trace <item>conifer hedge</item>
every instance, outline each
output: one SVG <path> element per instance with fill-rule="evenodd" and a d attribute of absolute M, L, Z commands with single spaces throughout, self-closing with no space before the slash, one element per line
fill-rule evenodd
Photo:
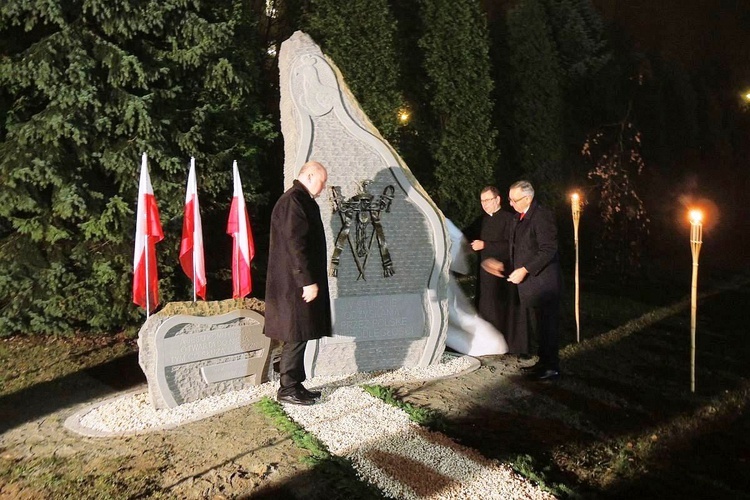
<path fill-rule="evenodd" d="M 259 69 L 262 55 L 255 42 L 257 17 L 243 1 L 154 0 L 141 2 L 98 0 L 9 0 L 0 4 L 0 275 L 0 335 L 15 333 L 70 333 L 79 329 L 102 331 L 120 328 L 143 315 L 130 301 L 135 212 L 141 151 L 148 152 L 151 177 L 167 239 L 158 246 L 163 301 L 188 298 L 188 283 L 178 272 L 177 257 L 189 157 L 196 156 L 201 203 L 207 235 L 207 261 L 212 261 L 211 248 L 224 226 L 231 193 L 231 160 L 238 159 L 246 182 L 255 176 L 258 153 L 275 132 L 259 104 Z M 260 195 L 249 181 L 244 190 L 251 200 Z"/>
<path fill-rule="evenodd" d="M 480 213 L 479 192 L 484 186 L 495 183 L 494 168 L 499 156 L 496 143 L 498 133 L 491 122 L 493 106 L 491 96 L 493 82 L 490 76 L 489 39 L 486 18 L 478 0 L 421 0 L 420 5 L 424 32 L 418 43 L 424 53 L 424 70 L 427 76 L 426 85 L 430 95 L 430 106 L 434 127 L 429 139 L 431 151 L 435 162 L 436 196 L 438 204 L 448 217 L 460 227 L 467 224 Z"/>

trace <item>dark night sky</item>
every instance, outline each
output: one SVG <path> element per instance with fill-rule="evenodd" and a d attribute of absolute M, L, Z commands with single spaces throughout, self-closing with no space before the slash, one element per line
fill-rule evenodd
<path fill-rule="evenodd" d="M 644 51 L 656 51 L 665 58 L 679 60 L 689 70 L 699 69 L 706 65 L 716 65 L 729 71 L 728 87 L 738 91 L 746 86 L 750 87 L 750 1 L 746 0 L 592 0 L 606 19 L 619 25 L 631 36 L 637 48 Z"/>
<path fill-rule="evenodd" d="M 727 103 L 740 102 L 740 95 L 750 90 L 750 0 L 592 0 L 608 22 L 618 25 L 631 39 L 637 50 L 660 54 L 664 59 L 680 61 L 689 72 L 713 69 L 721 77 L 717 83 Z M 740 161 L 726 166 L 736 172 L 731 182 L 728 178 L 730 172 L 725 170 L 717 176 L 712 164 L 713 160 L 708 157 L 701 187 L 696 185 L 682 193 L 683 183 L 674 186 L 680 200 L 705 200 L 698 205 L 707 210 L 707 221 L 704 226 L 706 246 L 702 260 L 713 257 L 717 266 L 729 268 L 744 269 L 750 256 L 750 234 L 747 230 L 748 210 L 746 199 L 750 182 L 744 162 Z M 684 220 L 674 220 L 686 226 Z M 675 211 L 674 217 L 682 216 Z"/>
<path fill-rule="evenodd" d="M 699 70 L 710 64 L 728 70 L 731 81 L 726 81 L 728 89 L 740 90 L 750 86 L 750 0 L 592 0 L 607 22 L 619 25 L 630 38 L 637 49 L 646 52 L 658 52 L 666 59 L 680 61 L 688 71 Z M 514 4 L 519 0 L 481 0 L 491 21 Z"/>

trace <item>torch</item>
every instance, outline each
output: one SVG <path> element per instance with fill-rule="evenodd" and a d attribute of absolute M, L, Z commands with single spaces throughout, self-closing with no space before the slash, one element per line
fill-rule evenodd
<path fill-rule="evenodd" d="M 578 193 L 573 193 L 571 197 L 571 204 L 574 233 L 575 259 L 575 312 L 576 328 L 577 342 L 580 342 L 580 330 L 579 293 L 579 255 L 578 232 L 581 208 L 580 198 Z"/>
<path fill-rule="evenodd" d="M 691 392 L 695 392 L 695 365 L 696 343 L 696 329 L 697 295 L 698 261 L 702 242 L 702 223 L 703 215 L 700 210 L 694 209 L 689 211 L 689 218 L 691 226 L 690 241 L 693 262 L 692 267 L 691 296 Z"/>

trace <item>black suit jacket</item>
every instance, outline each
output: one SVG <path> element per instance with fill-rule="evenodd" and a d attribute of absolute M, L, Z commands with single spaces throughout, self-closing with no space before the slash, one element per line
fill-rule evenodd
<path fill-rule="evenodd" d="M 515 215 L 510 234 L 511 269 L 526 268 L 529 274 L 518 286 L 519 296 L 522 305 L 526 307 L 538 307 L 559 299 L 561 288 L 561 273 L 558 253 L 557 230 L 553 212 L 533 200 L 522 221 L 519 214 Z"/>

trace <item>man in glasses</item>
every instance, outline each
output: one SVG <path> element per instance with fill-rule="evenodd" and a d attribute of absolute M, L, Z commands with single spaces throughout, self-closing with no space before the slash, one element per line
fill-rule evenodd
<path fill-rule="evenodd" d="M 480 201 L 484 213 L 466 232 L 466 236 L 471 242 L 472 249 L 479 254 L 480 267 L 478 273 L 476 293 L 476 305 L 478 314 L 502 333 L 507 343 L 509 354 L 526 355 L 528 352 L 528 339 L 525 330 L 515 330 L 516 317 L 519 307 L 517 292 L 502 273 L 495 273 L 485 269 L 491 263 L 502 268 L 508 265 L 510 255 L 509 240 L 514 216 L 509 212 L 501 210 L 502 200 L 499 190 L 493 186 L 486 186 L 480 193 Z"/>
<path fill-rule="evenodd" d="M 530 182 L 523 180 L 513 183 L 509 190 L 509 202 L 516 212 L 510 238 L 510 267 L 505 266 L 508 273 L 507 281 L 517 285 L 521 305 L 527 312 L 538 338 L 539 347 L 538 351 L 539 359 L 535 365 L 524 368 L 536 380 L 553 380 L 560 377 L 559 353 L 559 308 L 561 285 L 561 273 L 558 254 L 557 229 L 552 211 L 540 205 L 534 198 L 534 189 Z"/>

